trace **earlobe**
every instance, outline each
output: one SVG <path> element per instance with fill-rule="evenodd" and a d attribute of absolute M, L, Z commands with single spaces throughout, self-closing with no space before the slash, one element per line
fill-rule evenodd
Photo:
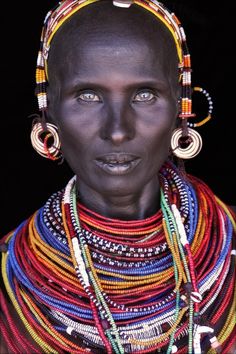
<path fill-rule="evenodd" d="M 178 112 L 182 111 L 181 110 L 181 98 L 182 97 L 178 98 L 177 103 Z"/>
<path fill-rule="evenodd" d="M 62 158 L 61 149 L 60 151 L 61 146 L 61 143 L 58 135 L 58 131 L 56 126 L 48 122 L 43 125 L 41 121 L 35 121 L 35 123 L 33 123 L 31 134 L 31 142 L 34 149 L 42 156 L 51 160 L 57 160 Z"/>
<path fill-rule="evenodd" d="M 57 125 L 57 118 L 56 109 L 58 106 L 59 101 L 60 97 L 60 83 L 55 81 L 53 84 L 47 84 L 46 92 L 47 102 L 46 113 L 47 111 L 47 121 L 55 125 Z"/>
<path fill-rule="evenodd" d="M 173 131 L 181 125 L 181 122 L 178 116 L 178 112 L 177 115 L 174 126 L 174 130 Z"/>
<path fill-rule="evenodd" d="M 50 103 L 48 103 L 48 106 L 46 112 L 46 120 L 47 122 L 52 124 L 56 124 L 56 122 L 54 118 L 53 119 L 53 115 Z"/>
<path fill-rule="evenodd" d="M 172 153 L 177 157 L 183 159 L 189 159 L 194 157 L 201 151 L 202 145 L 202 139 L 200 135 L 196 130 L 189 128 L 187 130 L 187 135 L 183 137 L 183 132 L 182 128 L 178 128 L 173 131 L 171 141 L 171 145 Z"/>
<path fill-rule="evenodd" d="M 51 98 L 52 98 L 51 90 L 48 87 L 46 91 L 47 101 L 46 118 L 47 122 L 54 124 L 56 124 L 55 119 L 52 117 L 54 116 L 53 113 L 53 106 L 52 102 L 53 102 Z"/>
<path fill-rule="evenodd" d="M 181 98 L 178 98 L 176 105 L 177 115 L 177 119 L 178 117 L 181 112 Z"/>
<path fill-rule="evenodd" d="M 175 128 L 179 127 L 180 123 L 179 115 L 181 112 L 181 97 L 177 96 L 180 97 L 176 99 L 176 108 L 175 121 L 174 128 Z"/>

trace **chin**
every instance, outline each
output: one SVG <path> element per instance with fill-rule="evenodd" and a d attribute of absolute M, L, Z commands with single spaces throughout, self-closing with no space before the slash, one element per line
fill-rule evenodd
<path fill-rule="evenodd" d="M 102 183 L 99 184 L 99 193 L 109 193 L 110 195 L 119 196 L 123 196 L 128 195 L 139 192 L 143 183 L 139 184 L 134 183 L 134 177 L 128 178 L 123 176 L 121 177 L 116 177 L 104 178 L 102 182 Z"/>

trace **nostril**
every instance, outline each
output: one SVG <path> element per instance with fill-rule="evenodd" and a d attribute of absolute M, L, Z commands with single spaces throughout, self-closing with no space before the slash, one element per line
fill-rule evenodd
<path fill-rule="evenodd" d="M 135 126 L 136 122 L 132 108 L 129 103 L 125 102 L 122 100 L 116 99 L 104 107 L 104 114 L 101 127 L 101 138 L 106 140 L 110 140 L 114 144 L 120 144 L 127 140 L 131 140 L 135 135 Z"/>
<path fill-rule="evenodd" d="M 104 125 L 101 130 L 101 136 L 103 140 L 109 140 L 114 144 L 120 144 L 125 141 L 133 139 L 135 135 L 135 127 L 134 123 L 130 120 L 118 120 L 114 121 L 113 119 L 109 119 Z"/>
<path fill-rule="evenodd" d="M 129 135 L 125 130 L 118 129 L 120 130 L 116 130 L 112 132 L 110 136 L 110 140 L 115 144 L 120 144 L 125 141 L 128 140 L 130 140 Z"/>

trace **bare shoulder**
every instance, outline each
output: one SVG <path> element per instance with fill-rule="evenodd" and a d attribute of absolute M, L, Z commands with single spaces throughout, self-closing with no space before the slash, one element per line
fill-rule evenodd
<path fill-rule="evenodd" d="M 229 354 L 236 354 L 236 340 L 235 338 L 235 342 L 234 342 L 232 347 L 231 348 L 229 352 Z"/>
<path fill-rule="evenodd" d="M 236 205 L 234 206 L 235 205 L 231 205 L 230 207 L 236 214 Z"/>
<path fill-rule="evenodd" d="M 11 354 L 13 353 L 11 345 L 9 345 L 8 341 L 10 337 L 8 333 L 12 334 L 12 323 L 14 324 L 16 332 L 18 333 L 18 337 L 17 334 L 14 339 L 14 347 L 19 349 L 19 353 L 25 352 L 24 348 L 21 347 L 21 343 L 16 338 L 24 338 L 25 343 L 27 343 L 35 349 L 40 349 L 38 346 L 29 334 L 22 322 L 13 305 L 4 292 L 2 292 L 1 297 L 1 305 L 4 305 L 4 309 L 0 313 L 1 325 L 4 330 L 5 336 L 3 335 L 3 331 L 1 331 L 0 338 L 0 354 Z M 9 322 L 9 318 L 12 320 Z M 9 340 L 12 342 L 12 339 Z"/>

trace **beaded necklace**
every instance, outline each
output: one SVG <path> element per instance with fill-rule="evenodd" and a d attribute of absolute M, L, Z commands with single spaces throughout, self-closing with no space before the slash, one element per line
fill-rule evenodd
<path fill-rule="evenodd" d="M 231 212 L 209 189 L 203 182 L 189 175 L 183 176 L 172 163 L 167 162 L 160 172 L 161 196 L 161 209 L 154 215 L 144 220 L 124 221 L 104 217 L 88 209 L 77 200 L 76 178 L 71 179 L 64 190 L 54 194 L 42 208 L 4 239 L 9 252 L 3 252 L 2 263 L 2 272 L 5 286 L 10 299 L 29 334 L 45 353 L 83 353 L 96 351 L 110 353 L 147 353 L 156 352 L 175 353 L 200 353 L 207 348 L 211 354 L 222 345 L 224 354 L 232 344 L 235 333 L 235 273 L 233 269 L 235 262 L 235 250 L 232 245 L 235 232 L 235 223 Z M 18 353 L 20 349 L 27 353 L 40 351 L 22 336 L 16 327 L 8 311 L 4 299 L 2 299 L 3 307 L 7 322 L 12 326 L 17 340 L 12 341 L 7 332 L 7 323 L 1 323 L 2 333 L 12 353 Z"/>

